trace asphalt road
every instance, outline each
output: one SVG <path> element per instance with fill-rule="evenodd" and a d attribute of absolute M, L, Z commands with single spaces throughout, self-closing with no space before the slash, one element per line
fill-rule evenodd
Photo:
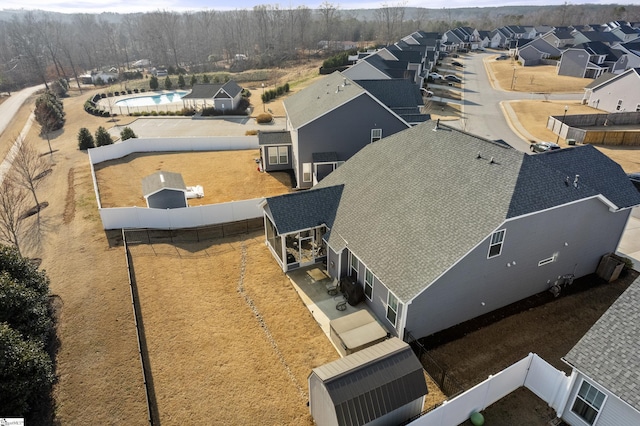
<path fill-rule="evenodd" d="M 458 59 L 463 63 L 462 76 L 463 81 L 462 88 L 463 95 L 462 110 L 462 117 L 455 125 L 468 132 L 492 140 L 503 140 L 513 147 L 522 151 L 528 152 L 530 144 L 524 135 L 514 132 L 512 125 L 516 124 L 517 118 L 513 117 L 506 118 L 500 103 L 506 101 L 525 99 L 536 99 L 545 100 L 544 96 L 539 94 L 529 94 L 521 92 L 512 92 L 494 88 L 490 83 L 484 64 L 483 59 L 496 53 L 484 52 L 470 54 Z M 563 93 L 547 96 L 552 100 L 558 99 L 565 100 L 578 100 L 582 98 L 582 93 L 570 94 Z"/>

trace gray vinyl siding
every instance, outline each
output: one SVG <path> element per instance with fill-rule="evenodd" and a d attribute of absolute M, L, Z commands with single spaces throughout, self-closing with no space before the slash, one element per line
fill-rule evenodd
<path fill-rule="evenodd" d="M 578 77 L 584 77 L 587 65 L 589 61 L 589 55 L 586 51 L 569 49 L 563 53 L 558 71 L 558 75 Z"/>
<path fill-rule="evenodd" d="M 619 112 L 624 108 L 626 112 L 635 112 L 637 106 L 640 102 L 640 79 L 635 72 L 630 72 L 594 90 L 590 98 L 591 104 L 597 104 L 599 109 L 614 113 Z M 622 100 L 621 110 L 616 110 L 618 100 Z M 599 98 L 599 102 L 595 101 Z"/>
<path fill-rule="evenodd" d="M 378 128 L 382 129 L 383 138 L 407 128 L 406 124 L 384 107 L 367 95 L 361 95 L 350 102 L 307 124 L 298 129 L 297 135 L 298 145 L 295 168 L 299 170 L 297 183 L 299 188 L 307 188 L 312 186 L 312 182 L 302 182 L 302 163 L 312 163 L 312 153 L 317 152 L 336 152 L 340 161 L 345 161 L 371 142 L 371 129 Z"/>
<path fill-rule="evenodd" d="M 458 263 L 416 297 L 409 306 L 406 328 L 416 337 L 423 337 L 481 315 L 545 290 L 561 275 L 570 274 L 580 277 L 595 271 L 602 255 L 615 251 L 630 212 L 629 210 L 613 213 L 599 200 L 591 199 L 510 221 L 497 228 L 506 230 L 501 255 L 487 260 L 490 235 Z M 557 252 L 557 261 L 538 267 L 538 261 L 552 257 Z"/>
<path fill-rule="evenodd" d="M 187 207 L 185 199 L 185 193 L 182 191 L 172 190 L 168 189 L 164 189 L 148 197 L 147 201 L 150 208 L 166 209 L 171 208 L 176 208 Z"/>
<path fill-rule="evenodd" d="M 606 395 L 606 398 L 604 403 L 594 425 L 599 426 L 617 426 L 636 425 L 640 424 L 640 412 L 636 411 L 630 406 L 611 394 L 608 390 L 577 372 L 577 376 L 567 401 L 567 404 L 561 416 L 564 421 L 574 426 L 587 426 L 588 424 L 578 416 L 571 411 L 578 391 L 582 383 L 583 379 Z"/>

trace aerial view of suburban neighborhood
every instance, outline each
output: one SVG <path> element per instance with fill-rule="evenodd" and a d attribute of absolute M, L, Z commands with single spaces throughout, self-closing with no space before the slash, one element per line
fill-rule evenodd
<path fill-rule="evenodd" d="M 553 0 L 534 5 L 417 3 L 282 5 L 177 1 L 173 4 L 83 5 L 11 2 L 0 11 L 0 425 L 156 425 L 640 426 L 640 4 L 569 3 Z"/>

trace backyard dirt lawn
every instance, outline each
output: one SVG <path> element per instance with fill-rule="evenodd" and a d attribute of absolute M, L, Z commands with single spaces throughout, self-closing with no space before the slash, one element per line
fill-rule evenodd
<path fill-rule="evenodd" d="M 189 205 L 194 206 L 280 195 L 291 191 L 292 181 L 289 172 L 264 173 L 258 171 L 255 160 L 260 154 L 258 149 L 252 150 L 170 153 L 137 153 L 95 165 L 100 196 L 103 207 L 118 207 L 133 206 L 146 207 L 141 184 L 143 178 L 160 170 L 181 173 L 186 186 L 202 185 L 205 195 L 201 198 L 189 199 Z"/>

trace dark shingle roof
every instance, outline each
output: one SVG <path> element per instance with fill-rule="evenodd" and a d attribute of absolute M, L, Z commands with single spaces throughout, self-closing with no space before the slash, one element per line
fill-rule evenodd
<path fill-rule="evenodd" d="M 192 88 L 191 92 L 181 98 L 184 99 L 209 99 L 214 97 L 221 89 L 223 90 L 232 97 L 237 96 L 243 89 L 235 83 L 235 81 L 231 80 L 223 84 L 208 84 L 210 83 L 195 84 Z"/>
<path fill-rule="evenodd" d="M 614 43 L 621 42 L 621 39 L 613 33 L 609 32 L 599 31 L 585 31 L 580 33 L 591 41 L 594 42 L 599 41 L 597 42 Z"/>
<path fill-rule="evenodd" d="M 339 187 L 339 203 L 334 198 L 331 205 L 337 207 L 332 221 L 323 220 L 331 229 L 329 244 L 337 252 L 348 246 L 400 300 L 408 301 L 489 235 L 508 218 L 562 205 L 586 197 L 593 197 L 601 193 L 612 209 L 640 205 L 640 195 L 630 183 L 621 168 L 589 145 L 530 156 L 502 144 L 486 140 L 430 121 L 395 134 L 367 146 L 324 179 L 311 192 Z M 311 197 L 307 192 L 284 195 L 277 202 L 288 204 L 279 210 L 294 216 L 284 218 L 289 232 L 318 225 L 317 218 L 293 224 L 296 214 L 313 214 L 315 208 L 328 209 L 328 203 L 310 207 Z M 580 175 L 578 188 L 572 185 L 576 173 Z M 301 206 L 297 205 L 297 197 L 305 197 Z M 386 231 L 372 233 L 371 229 L 382 229 Z M 564 184 L 569 176 L 571 185 Z M 332 216 L 325 212 L 323 218 Z"/>
<path fill-rule="evenodd" d="M 640 411 L 640 381 L 637 376 L 640 371 L 640 278 L 637 278 L 631 285 L 568 353 L 565 358 L 571 365 L 594 380 L 634 408 Z"/>
<path fill-rule="evenodd" d="M 324 163 L 335 162 L 339 161 L 338 154 L 335 152 L 315 152 L 313 153 L 312 154 L 312 159 L 313 163 Z"/>
<path fill-rule="evenodd" d="M 423 102 L 418 85 L 410 81 L 403 79 L 387 79 L 385 80 L 356 80 L 355 82 L 380 101 L 387 106 L 391 108 L 402 107 L 416 107 L 423 104 Z"/>
<path fill-rule="evenodd" d="M 322 224 L 328 224 L 333 223 L 338 204 L 342 193 L 342 186 L 334 186 L 328 188 L 313 190 L 302 191 L 269 198 L 268 201 L 268 209 L 274 220 L 279 234 L 285 234 L 303 229 L 307 229 Z"/>
<path fill-rule="evenodd" d="M 281 131 L 258 131 L 258 139 L 259 145 L 292 145 L 291 136 L 289 131 L 279 130 Z"/>

